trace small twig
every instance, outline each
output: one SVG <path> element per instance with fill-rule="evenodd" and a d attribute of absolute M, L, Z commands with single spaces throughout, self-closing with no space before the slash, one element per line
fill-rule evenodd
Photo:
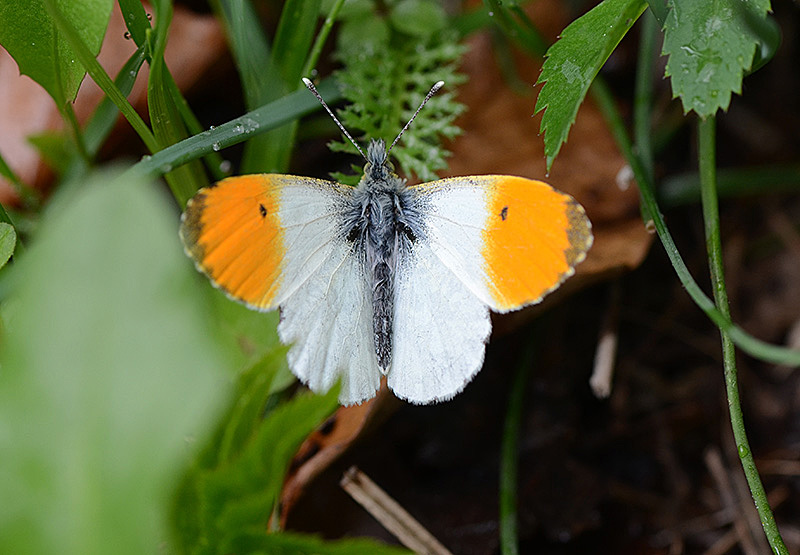
<path fill-rule="evenodd" d="M 392 498 L 355 466 L 345 472 L 340 482 L 341 487 L 404 545 L 416 553 L 436 555 L 452 555 L 449 551 L 429 532 Z"/>
<path fill-rule="evenodd" d="M 611 394 L 618 340 L 619 306 L 619 281 L 614 281 L 611 285 L 611 294 L 599 335 L 594 361 L 593 371 L 589 381 L 592 391 L 597 398 L 605 399 Z"/>

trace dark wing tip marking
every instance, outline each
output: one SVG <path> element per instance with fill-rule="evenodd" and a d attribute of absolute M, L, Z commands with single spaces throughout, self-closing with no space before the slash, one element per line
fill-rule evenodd
<path fill-rule="evenodd" d="M 567 204 L 567 216 L 569 227 L 567 231 L 568 240 L 570 245 L 565 251 L 565 255 L 567 262 L 570 266 L 574 266 L 584 260 L 588 251 L 593 243 L 593 237 L 591 227 L 591 223 L 587 216 L 583 207 L 571 197 Z"/>
<path fill-rule="evenodd" d="M 200 261 L 204 259 L 204 249 L 200 243 L 200 239 L 203 229 L 201 218 L 205 208 L 205 194 L 201 191 L 188 201 L 186 208 L 181 218 L 181 224 L 179 234 L 184 245 L 185 251 L 196 261 Z"/>

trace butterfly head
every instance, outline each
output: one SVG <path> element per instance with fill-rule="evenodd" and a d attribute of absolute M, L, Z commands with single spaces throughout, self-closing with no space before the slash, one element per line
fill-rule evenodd
<path fill-rule="evenodd" d="M 381 139 L 372 139 L 367 149 L 366 160 L 368 161 L 364 167 L 364 177 L 374 181 L 386 181 L 394 172 L 394 166 L 388 159 L 388 155 L 385 142 Z"/>

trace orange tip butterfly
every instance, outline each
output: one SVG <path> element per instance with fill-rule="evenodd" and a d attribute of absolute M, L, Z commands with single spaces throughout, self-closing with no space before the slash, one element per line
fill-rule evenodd
<path fill-rule="evenodd" d="M 593 243 L 591 225 L 582 206 L 571 197 L 536 179 L 499 175 L 455 177 L 410 186 L 395 174 L 387 155 L 414 118 L 407 123 L 388 150 L 382 140 L 371 140 L 365 155 L 318 94 L 311 81 L 303 80 L 366 160 L 363 177 L 355 188 L 324 180 L 281 174 L 233 176 L 200 191 L 189 201 L 182 216 L 180 234 L 187 253 L 216 286 L 233 299 L 261 312 L 280 308 L 279 338 L 290 347 L 287 360 L 293 373 L 314 392 L 326 392 L 340 380 L 340 403 L 347 406 L 373 398 L 384 375 L 395 395 L 412 403 L 425 404 L 449 399 L 461 391 L 481 368 L 491 329 L 490 310 L 506 312 L 539 302 L 572 274 Z M 418 111 L 444 83 L 440 81 L 429 92 Z"/>

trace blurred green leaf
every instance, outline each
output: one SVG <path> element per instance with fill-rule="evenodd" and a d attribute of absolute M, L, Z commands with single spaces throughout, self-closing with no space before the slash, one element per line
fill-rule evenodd
<path fill-rule="evenodd" d="M 29 76 L 46 90 L 59 106 L 74 100 L 86 70 L 79 62 L 73 50 L 60 36 L 42 0 L 0 1 L 0 43 L 17 62 L 21 73 Z M 99 52 L 111 12 L 112 0 L 55 0 L 55 4 L 77 31 L 83 41 L 95 55 Z"/>
<path fill-rule="evenodd" d="M 757 47 L 763 43 L 757 29 L 765 27 L 763 23 L 770 8 L 769 0 L 754 0 L 747 2 L 736 0 L 670 0 L 664 30 L 663 54 L 668 56 L 665 75 L 670 78 L 674 97 L 680 97 L 684 112 L 694 111 L 703 118 L 715 114 L 718 109 L 727 110 L 732 92 L 740 94 L 743 76 L 752 66 Z"/>
<path fill-rule="evenodd" d="M 16 232 L 14 228 L 11 224 L 4 222 L 0 222 L 0 268 L 4 267 L 14 252 L 16 246 L 17 238 Z"/>
<path fill-rule="evenodd" d="M 35 147 L 39 154 L 56 175 L 62 176 L 72 160 L 73 156 L 78 156 L 75 147 L 64 133 L 60 131 L 50 130 L 36 135 L 32 135 L 27 138 L 28 142 Z"/>
<path fill-rule="evenodd" d="M 429 0 L 402 0 L 391 9 L 389 18 L 396 29 L 411 36 L 426 37 L 443 29 L 447 23 L 447 18 L 443 7 L 440 3 Z"/>
<path fill-rule="evenodd" d="M 537 84 L 545 83 L 539 93 L 535 107 L 535 113 L 544 110 L 540 131 L 544 133 L 545 153 L 549 170 L 562 145 L 566 142 L 569 130 L 575 119 L 579 108 L 593 80 L 607 59 L 630 28 L 647 7 L 645 0 L 605 0 L 565 28 L 557 42 L 549 48 Z"/>
<path fill-rule="evenodd" d="M 168 537 L 167 508 L 176 475 L 218 412 L 221 399 L 227 392 L 219 352 L 203 320 L 202 299 L 192 285 L 193 271 L 180 252 L 174 213 L 167 209 L 161 193 L 144 182 L 105 174 L 97 175 L 73 196 L 60 199 L 57 211 L 51 211 L 41 225 L 37 240 L 12 269 L 12 302 L 4 303 L 7 333 L 3 343 L 0 377 L 0 530 L 0 552 L 24 554 L 159 553 Z"/>
<path fill-rule="evenodd" d="M 406 549 L 381 544 L 373 540 L 365 539 L 349 539 L 334 541 L 327 541 L 311 536 L 285 533 L 277 534 L 269 534 L 253 532 L 239 537 L 230 545 L 231 553 L 267 554 L 272 555 L 407 555 L 412 553 Z"/>
<path fill-rule="evenodd" d="M 264 403 L 283 364 L 281 356 L 270 363 L 254 367 L 239 380 L 237 397 L 215 438 L 199 457 L 196 465 L 187 475 L 180 488 L 175 502 L 174 520 L 181 552 L 199 554 L 212 554 L 242 552 L 234 548 L 244 538 L 260 534 L 266 536 L 267 524 L 274 510 L 290 460 L 305 437 L 338 406 L 338 386 L 324 395 L 304 394 L 276 407 L 260 420 L 252 417 L 264 412 Z"/>

